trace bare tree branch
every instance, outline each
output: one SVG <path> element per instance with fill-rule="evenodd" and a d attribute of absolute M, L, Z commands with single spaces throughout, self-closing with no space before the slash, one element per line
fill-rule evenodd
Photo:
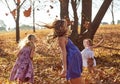
<path fill-rule="evenodd" d="M 22 4 L 17 7 L 19 8 L 23 5 L 26 0 L 25 0 L 21 3 Z"/>
<path fill-rule="evenodd" d="M 7 1 L 8 0 L 5 0 L 7 6 L 9 10 L 10 12 L 11 10 Z"/>
<path fill-rule="evenodd" d="M 78 8 L 80 4 L 80 0 L 77 0 L 79 1 L 75 4 L 77 4 L 76 8 L 78 9 Z"/>
<path fill-rule="evenodd" d="M 7 1 L 8 0 L 5 0 L 7 6 L 10 12 L 10 14 L 12 10 L 11 10 L 9 5 Z M 11 14 L 14 20 L 15 20 L 15 18 L 13 14 Z"/>
<path fill-rule="evenodd" d="M 17 2 L 14 0 L 15 5 Z"/>

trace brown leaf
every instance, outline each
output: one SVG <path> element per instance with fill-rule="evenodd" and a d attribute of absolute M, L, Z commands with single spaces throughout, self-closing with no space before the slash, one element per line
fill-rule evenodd
<path fill-rule="evenodd" d="M 26 10 L 23 12 L 25 17 L 29 17 L 31 14 L 31 5 L 30 8 L 27 10 Z"/>

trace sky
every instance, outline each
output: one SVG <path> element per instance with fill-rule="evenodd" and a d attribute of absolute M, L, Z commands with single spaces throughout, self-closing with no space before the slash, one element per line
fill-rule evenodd
<path fill-rule="evenodd" d="M 35 10 L 36 11 L 35 14 L 36 21 L 34 21 L 38 24 L 43 23 L 41 22 L 48 23 L 49 23 L 55 20 L 56 16 L 59 16 L 56 18 L 60 19 L 60 15 L 59 17 L 60 11 L 60 6 L 59 6 L 60 4 L 58 3 L 54 4 L 49 1 L 47 2 L 45 2 L 47 4 L 45 8 L 42 6 L 44 6 L 44 2 L 42 2 L 41 0 L 41 5 L 38 5 L 38 2 L 35 2 L 36 7 Z M 12 28 L 15 27 L 15 22 L 7 7 L 5 3 L 0 2 L 0 20 L 3 20 L 4 22 L 7 26 L 6 28 L 10 28 L 8 27 Z M 24 17 L 22 10 L 23 12 L 24 10 L 29 8 L 29 6 L 30 2 L 26 2 L 22 8 L 21 10 L 20 19 L 20 25 L 24 24 L 31 25 L 32 25 L 32 13 L 30 17 Z M 97 0 L 93 0 L 92 11 L 92 20 L 93 20 L 97 12 L 100 7 L 100 5 L 103 3 L 99 0 L 98 2 L 94 2 Z M 111 13 L 110 10 L 110 8 L 105 15 L 102 21 L 102 22 L 106 22 L 111 23 L 112 19 Z M 120 20 L 120 6 L 118 9 L 117 5 L 114 10 L 115 22 L 117 22 L 117 20 Z M 15 3 L 11 2 L 14 0 L 7 0 L 10 1 L 9 4 L 12 10 L 13 9 L 15 8 L 15 5 L 12 5 Z M 70 6 L 69 8 L 69 11 L 71 20 L 74 18 L 72 18 L 73 16 L 73 12 L 70 10 L 72 10 Z M 78 17 L 82 16 L 81 15 L 80 16 L 81 12 L 81 3 L 78 9 Z M 54 6 L 53 7 L 53 9 L 50 8 L 50 5 Z M 6 17 L 6 12 L 9 15 L 7 16 Z M 38 8 L 41 10 L 37 11 L 37 9 Z M 48 10 L 49 10 L 49 12 L 45 12 Z M 118 1 L 120 2 L 119 0 Z"/>

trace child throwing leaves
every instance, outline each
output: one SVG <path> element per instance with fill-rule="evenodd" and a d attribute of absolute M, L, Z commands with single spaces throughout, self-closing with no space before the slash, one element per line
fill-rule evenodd
<path fill-rule="evenodd" d="M 67 21 L 65 20 L 56 20 L 53 24 L 53 26 L 51 27 L 47 27 L 52 29 L 53 27 L 54 33 L 54 38 L 57 38 L 58 42 L 62 52 L 62 56 L 63 68 L 60 76 L 62 77 L 66 77 L 67 80 L 70 80 L 71 84 L 82 84 L 81 81 L 82 65 L 82 59 L 81 52 L 79 50 L 68 37 L 67 32 L 68 34 L 68 30 Z"/>
<path fill-rule="evenodd" d="M 24 82 L 28 82 L 32 84 L 33 84 L 33 66 L 32 61 L 35 49 L 35 47 L 34 43 L 36 40 L 36 39 L 35 35 L 29 34 L 31 35 L 29 35 L 22 40 L 19 44 L 20 50 L 18 54 L 17 55 L 17 59 L 15 64 L 12 70 L 10 75 L 10 79 L 11 81 L 15 80 L 18 81 L 18 84 L 23 84 Z"/>
<path fill-rule="evenodd" d="M 92 49 L 93 48 L 93 44 L 91 39 L 85 39 L 83 40 L 83 44 L 85 48 L 86 49 L 83 49 L 82 53 L 81 51 L 82 55 L 83 63 L 83 67 L 87 67 L 89 72 L 92 73 L 94 72 L 94 68 L 96 65 L 96 61 L 94 57 L 94 53 Z"/>

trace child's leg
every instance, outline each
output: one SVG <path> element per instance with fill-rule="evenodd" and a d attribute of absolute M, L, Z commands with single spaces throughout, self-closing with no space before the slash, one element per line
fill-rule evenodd
<path fill-rule="evenodd" d="M 19 81 L 19 84 L 23 84 L 23 82 L 21 81 Z"/>
<path fill-rule="evenodd" d="M 70 80 L 71 84 L 82 84 L 81 79 L 81 77 L 73 79 Z"/>
<path fill-rule="evenodd" d="M 18 79 L 17 82 L 18 80 L 18 84 L 23 84 L 23 82 Z"/>
<path fill-rule="evenodd" d="M 92 72 L 92 68 L 88 66 L 88 72 L 91 73 Z"/>
<path fill-rule="evenodd" d="M 95 67 L 88 67 L 88 71 L 91 73 L 95 73 Z"/>

